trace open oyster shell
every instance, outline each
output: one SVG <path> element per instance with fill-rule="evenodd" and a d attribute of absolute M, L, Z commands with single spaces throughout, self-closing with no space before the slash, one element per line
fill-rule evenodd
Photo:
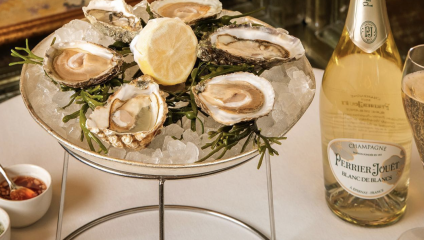
<path fill-rule="evenodd" d="M 194 87 L 193 92 L 197 105 L 212 117 L 215 121 L 225 125 L 233 125 L 239 122 L 252 120 L 269 114 L 273 107 L 275 99 L 275 93 L 271 84 L 268 80 L 250 73 L 243 72 L 233 73 L 234 74 L 223 75 L 204 81 Z"/>
<path fill-rule="evenodd" d="M 92 25 L 104 34 L 108 36 L 113 37 L 116 41 L 120 41 L 128 43 L 135 37 L 142 28 L 141 22 L 139 18 L 133 14 L 133 10 L 131 6 L 127 5 L 124 0 L 92 0 L 87 7 L 82 8 L 86 17 L 91 23 Z"/>
<path fill-rule="evenodd" d="M 215 32 L 209 35 L 199 43 L 198 52 L 198 56 L 201 60 L 218 64 L 227 65 L 236 65 L 244 63 L 251 65 L 259 66 L 263 68 L 268 69 L 281 64 L 299 59 L 306 53 L 300 40 L 290 35 L 285 30 L 262 26 L 254 26 L 250 23 L 247 24 L 233 25 L 220 28 Z"/>
<path fill-rule="evenodd" d="M 86 125 L 88 129 L 104 141 L 109 143 L 118 148 L 127 148 L 137 150 L 147 147 L 156 135 L 159 134 L 167 115 L 168 111 L 163 92 L 159 90 L 159 86 L 153 80 L 150 76 L 144 75 L 128 84 L 124 85 L 116 92 L 110 96 L 105 106 L 96 108 L 87 120 Z"/>
<path fill-rule="evenodd" d="M 83 41 L 75 41 L 69 42 L 57 43 L 51 46 L 46 52 L 43 64 L 44 72 L 53 80 L 64 85 L 75 88 L 86 87 L 99 84 L 109 80 L 118 73 L 123 63 L 123 59 L 121 55 L 113 50 L 94 43 Z"/>
<path fill-rule="evenodd" d="M 150 4 L 150 8 L 155 17 L 160 17 L 179 18 L 187 24 L 192 25 L 199 21 L 203 19 L 213 18 L 220 14 L 222 10 L 222 3 L 218 0 L 163 0 L 159 1 L 155 1 Z"/>

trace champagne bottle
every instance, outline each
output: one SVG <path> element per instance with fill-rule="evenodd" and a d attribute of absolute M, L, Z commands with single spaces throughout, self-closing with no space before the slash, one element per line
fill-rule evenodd
<path fill-rule="evenodd" d="M 340 40 L 325 71 L 320 94 L 320 112 L 325 191 L 325 195 L 328 206 L 337 216 L 349 222 L 364 226 L 377 226 L 386 225 L 397 222 L 405 211 L 409 180 L 409 168 L 412 134 L 402 106 L 401 89 L 401 60 L 389 24 L 385 0 L 351 0 L 345 26 Z"/>

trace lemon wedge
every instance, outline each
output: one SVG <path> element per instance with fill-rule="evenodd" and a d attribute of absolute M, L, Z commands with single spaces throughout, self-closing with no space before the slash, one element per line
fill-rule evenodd
<path fill-rule="evenodd" d="M 157 18 L 149 21 L 147 25 L 142 30 L 132 41 L 130 47 L 134 55 L 134 58 L 143 73 L 152 76 L 156 82 L 162 85 L 175 85 L 185 82 L 189 76 L 195 64 L 197 58 L 196 51 L 198 41 L 192 29 L 181 20 L 177 18 Z"/>

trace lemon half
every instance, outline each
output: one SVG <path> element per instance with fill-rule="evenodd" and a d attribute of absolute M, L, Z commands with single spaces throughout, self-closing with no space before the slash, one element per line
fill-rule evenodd
<path fill-rule="evenodd" d="M 160 85 L 175 85 L 185 82 L 189 76 L 195 64 L 197 58 L 196 51 L 198 41 L 192 29 L 181 20 L 177 18 L 159 18 L 151 20 L 147 24 L 131 43 L 131 50 L 134 54 L 134 58 L 143 73 L 152 76 Z"/>

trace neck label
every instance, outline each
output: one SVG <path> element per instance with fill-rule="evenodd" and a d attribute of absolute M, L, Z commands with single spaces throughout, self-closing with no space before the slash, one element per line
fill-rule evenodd
<path fill-rule="evenodd" d="M 346 26 L 352 42 L 362 50 L 368 53 L 372 53 L 383 45 L 387 41 L 389 30 L 389 23 L 385 6 L 385 0 L 351 0 L 350 7 L 346 22 Z"/>

